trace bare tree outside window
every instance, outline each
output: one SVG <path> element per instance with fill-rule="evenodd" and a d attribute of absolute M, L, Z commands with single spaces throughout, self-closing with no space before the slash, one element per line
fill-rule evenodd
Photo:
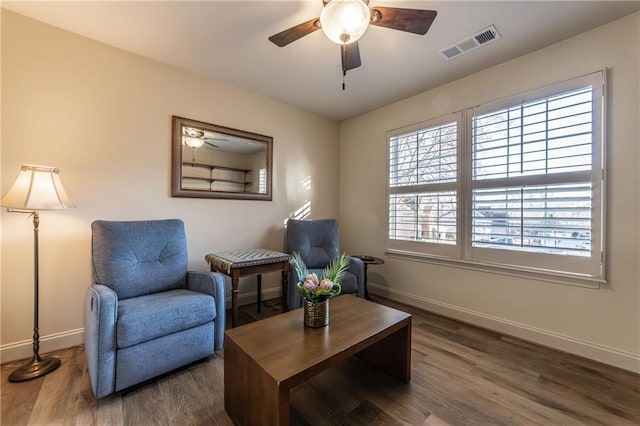
<path fill-rule="evenodd" d="M 455 182 L 457 177 L 457 123 L 448 123 L 400 135 L 390 140 L 390 185 L 399 191 L 390 196 L 390 221 L 389 232 L 392 239 L 446 243 L 456 243 L 456 191 L 435 191 L 429 185 Z M 403 192 L 402 187 L 410 187 L 416 192 Z"/>

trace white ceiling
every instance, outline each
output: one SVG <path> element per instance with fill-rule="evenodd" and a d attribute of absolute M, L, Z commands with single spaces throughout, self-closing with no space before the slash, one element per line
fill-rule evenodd
<path fill-rule="evenodd" d="M 355 116 L 530 52 L 640 10 L 640 1 L 421 1 L 371 0 L 370 6 L 387 6 L 436 10 L 438 14 L 428 33 L 422 36 L 371 26 L 359 42 L 363 66 L 347 72 L 345 92 L 341 88 L 342 80 L 339 47 L 328 40 L 321 31 L 317 31 L 283 48 L 276 47 L 266 38 L 285 29 L 318 16 L 322 8 L 322 0 L 293 1 L 253 0 L 184 2 L 150 1 L 129 2 L 101 1 L 60 2 L 2 1 L 2 7 L 148 58 L 188 70 L 338 120 Z M 493 24 L 503 38 L 449 61 L 438 52 Z"/>

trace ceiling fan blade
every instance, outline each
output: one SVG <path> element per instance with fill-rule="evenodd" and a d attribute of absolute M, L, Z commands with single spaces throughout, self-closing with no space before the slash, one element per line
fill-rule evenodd
<path fill-rule="evenodd" d="M 344 73 L 352 69 L 357 68 L 361 66 L 361 61 L 358 43 L 357 41 L 352 43 L 344 45 L 341 45 L 341 49 L 342 69 Z"/>
<path fill-rule="evenodd" d="M 219 149 L 220 148 L 219 146 L 212 143 L 208 142 L 205 141 L 205 144 L 211 146 L 211 147 Z"/>
<path fill-rule="evenodd" d="M 319 18 L 315 18 L 290 28 L 272 36 L 268 39 L 278 46 L 283 47 L 319 29 L 320 29 L 319 22 Z"/>
<path fill-rule="evenodd" d="M 402 8 L 382 7 L 375 6 L 371 9 L 372 17 L 371 24 L 378 26 L 422 35 L 426 34 L 435 19 L 437 12 L 432 10 L 406 9 Z"/>

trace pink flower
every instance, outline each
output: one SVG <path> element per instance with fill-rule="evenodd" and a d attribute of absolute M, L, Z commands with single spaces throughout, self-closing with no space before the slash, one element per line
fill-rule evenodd
<path fill-rule="evenodd" d="M 330 280 L 326 278 L 325 278 L 320 282 L 319 287 L 320 289 L 325 290 L 331 290 L 333 287 L 333 282 Z"/>
<path fill-rule="evenodd" d="M 318 289 L 319 284 L 318 283 L 318 279 L 317 275 L 314 273 L 312 274 L 308 274 L 303 284 L 304 288 L 313 293 L 314 292 Z"/>

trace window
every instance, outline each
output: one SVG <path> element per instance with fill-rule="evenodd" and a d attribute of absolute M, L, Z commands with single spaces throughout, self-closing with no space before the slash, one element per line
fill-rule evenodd
<path fill-rule="evenodd" d="M 604 280 L 603 231 L 603 104 L 604 70 L 587 76 L 492 103 L 471 108 L 446 119 L 436 120 L 389 133 L 389 211 L 387 249 L 391 252 L 449 259 L 466 265 L 563 278 L 580 284 L 595 285 Z"/>
<path fill-rule="evenodd" d="M 430 121 L 412 129 L 405 129 L 389 138 L 389 225 L 388 240 L 393 248 L 404 250 L 415 250 L 416 245 L 431 244 L 431 252 L 435 254 L 452 254 L 456 249 L 458 240 L 457 197 L 458 191 L 458 145 L 461 115 L 457 114 L 452 116 Z"/>
<path fill-rule="evenodd" d="M 260 169 L 259 167 L 258 182 L 258 192 L 262 194 L 268 193 L 267 192 L 267 177 L 266 168 L 262 167 Z"/>

